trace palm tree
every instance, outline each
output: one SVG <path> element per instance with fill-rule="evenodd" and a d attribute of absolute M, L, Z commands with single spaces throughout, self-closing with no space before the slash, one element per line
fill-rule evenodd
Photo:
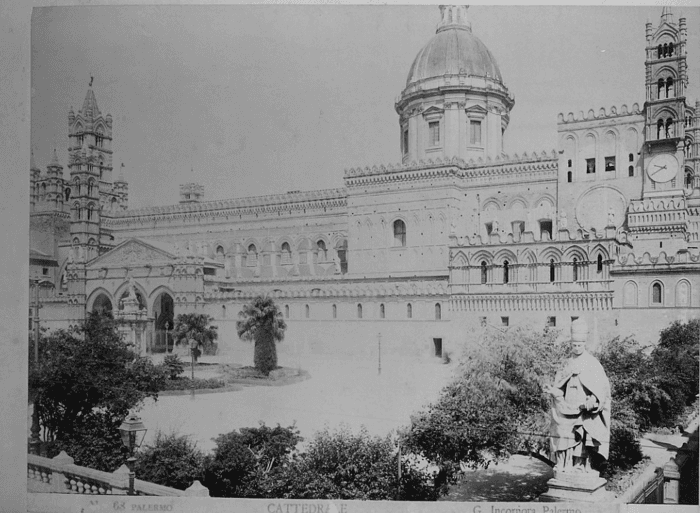
<path fill-rule="evenodd" d="M 175 318 L 174 336 L 175 340 L 179 342 L 183 341 L 186 345 L 190 339 L 194 340 L 211 354 L 216 354 L 216 346 L 215 342 L 218 337 L 217 326 L 211 326 L 210 323 L 215 319 L 211 316 L 206 314 L 199 314 L 192 313 L 188 314 L 180 314 Z M 195 351 L 195 357 L 199 356 L 199 351 Z"/>
<path fill-rule="evenodd" d="M 287 327 L 282 315 L 271 297 L 259 296 L 253 299 L 251 303 L 244 305 L 243 309 L 239 314 L 240 320 L 237 321 L 237 333 L 241 339 L 255 342 L 254 361 L 255 368 L 264 375 L 268 375 L 270 371 L 277 367 L 277 356 L 275 343 L 283 340 L 285 331 Z"/>

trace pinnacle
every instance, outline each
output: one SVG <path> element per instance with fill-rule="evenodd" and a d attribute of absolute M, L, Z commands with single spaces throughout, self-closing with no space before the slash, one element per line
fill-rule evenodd
<path fill-rule="evenodd" d="M 59 167 L 60 165 L 59 163 L 56 149 L 54 147 L 52 158 L 49 165 L 52 166 Z"/>

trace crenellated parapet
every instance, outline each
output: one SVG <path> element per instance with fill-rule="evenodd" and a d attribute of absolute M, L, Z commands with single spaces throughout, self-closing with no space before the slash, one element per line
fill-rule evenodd
<path fill-rule="evenodd" d="M 610 272 L 621 271 L 628 271 L 631 269 L 639 270 L 642 268 L 661 268 L 675 266 L 696 266 L 700 265 L 700 250 L 696 249 L 682 250 L 673 254 L 669 254 L 662 250 L 657 253 L 653 254 L 646 252 L 640 255 L 636 255 L 631 251 L 625 254 L 622 254 L 617 257 Z M 700 269 L 695 267 L 696 271 Z"/>
<path fill-rule="evenodd" d="M 649 198 L 631 201 L 628 208 L 627 221 L 629 233 L 680 232 L 685 232 L 687 228 L 688 213 L 684 196 L 673 198 Z"/>
<path fill-rule="evenodd" d="M 286 279 L 264 280 L 254 282 L 229 284 L 221 282 L 208 286 L 203 295 L 206 301 L 247 301 L 259 295 L 268 295 L 277 299 L 289 299 L 302 298 L 315 299 L 332 298 L 352 300 L 359 298 L 426 297 L 445 297 L 448 293 L 448 285 L 446 280 L 386 281 L 381 282 L 352 279 L 344 279 L 336 277 L 320 277 L 312 281 L 291 277 Z"/>
<path fill-rule="evenodd" d="M 597 115 L 593 109 L 591 109 L 584 115 L 583 111 L 579 111 L 578 116 L 575 116 L 573 112 L 569 112 L 566 116 L 562 113 L 558 113 L 558 125 L 573 123 L 577 123 L 589 121 L 604 120 L 626 116 L 637 115 L 643 115 L 638 103 L 634 103 L 630 111 L 625 103 L 618 109 L 613 105 L 608 112 L 603 106 L 599 109 Z"/>
<path fill-rule="evenodd" d="M 572 232 L 567 229 L 561 229 L 554 232 L 554 236 L 550 237 L 548 232 L 542 232 L 540 236 L 528 230 L 520 234 L 507 233 L 494 233 L 485 237 L 480 235 L 464 236 L 451 235 L 451 248 L 527 244 L 538 244 L 544 242 L 568 243 L 575 242 L 589 243 L 593 241 L 616 240 L 621 243 L 627 242 L 624 232 L 619 232 L 613 225 L 602 231 L 591 230 L 585 231 L 578 229 Z"/>
<path fill-rule="evenodd" d="M 285 194 L 271 195 L 211 201 L 152 207 L 115 212 L 114 216 L 110 219 L 105 219 L 105 226 L 124 226 L 135 222 L 176 219 L 227 218 L 235 216 L 266 215 L 277 215 L 281 213 L 317 212 L 329 209 L 342 209 L 347 207 L 347 193 L 345 189 L 338 188 L 312 191 L 294 192 Z"/>
<path fill-rule="evenodd" d="M 482 179 L 502 176 L 511 178 L 517 174 L 519 179 L 531 172 L 542 173 L 552 173 L 556 178 L 557 158 L 556 150 L 549 152 L 545 151 L 510 155 L 502 154 L 493 159 L 489 157 L 465 160 L 457 157 L 422 161 L 392 165 L 393 164 L 359 168 L 345 169 L 344 178 L 347 186 L 363 185 L 372 182 L 398 181 L 424 179 L 431 179 L 443 177 L 454 177 L 466 180 Z"/>

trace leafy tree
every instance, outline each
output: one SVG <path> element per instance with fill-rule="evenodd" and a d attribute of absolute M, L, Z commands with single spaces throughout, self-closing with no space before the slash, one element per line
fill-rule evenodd
<path fill-rule="evenodd" d="M 140 450 L 137 456 L 135 471 L 140 479 L 183 490 L 191 486 L 194 480 L 203 480 L 205 455 L 187 435 L 165 434 L 158 431 L 153 442 Z"/>
<path fill-rule="evenodd" d="M 285 468 L 283 489 L 277 490 L 275 497 L 301 499 L 392 500 L 437 500 L 440 491 L 433 485 L 433 477 L 430 473 L 420 470 L 408 459 L 402 459 L 402 478 L 398 477 L 398 450 L 390 437 L 370 436 L 364 427 L 358 434 L 353 434 L 346 426 L 332 433 L 327 429 L 316 434 L 305 451 L 296 457 L 292 464 Z"/>
<path fill-rule="evenodd" d="M 250 303 L 245 305 L 239 314 L 240 320 L 237 321 L 237 332 L 239 337 L 244 340 L 253 340 L 255 344 L 254 353 L 254 366 L 260 372 L 266 375 L 277 367 L 277 359 L 276 342 L 282 341 L 287 327 L 282 315 L 272 298 L 264 296 L 258 296 Z"/>
<path fill-rule="evenodd" d="M 694 402 L 699 392 L 700 374 L 699 360 L 700 352 L 700 319 L 694 319 L 685 323 L 676 321 L 660 333 L 660 341 L 652 353 L 652 358 L 656 373 L 660 376 L 661 387 L 669 396 L 669 414 L 664 420 L 665 425 L 671 425 L 681 413 L 686 406 Z"/>
<path fill-rule="evenodd" d="M 616 421 L 620 429 L 629 429 L 636 435 L 649 429 L 667 414 L 667 404 L 670 397 L 660 386 L 661 380 L 657 373 L 652 360 L 638 344 L 635 340 L 629 337 L 623 339 L 616 337 L 605 344 L 597 355 L 611 383 L 612 419 Z"/>
<path fill-rule="evenodd" d="M 204 483 L 209 489 L 211 495 L 215 497 L 274 497 L 272 490 L 279 487 L 278 481 L 275 477 L 288 462 L 298 443 L 303 440 L 295 426 L 270 428 L 262 424 L 259 428 L 245 428 L 220 435 L 215 439 L 216 445 L 212 455 L 206 457 Z"/>
<path fill-rule="evenodd" d="M 436 482 L 443 488 L 456 479 L 462 464 L 472 468 L 487 467 L 491 463 L 518 451 L 538 451 L 548 448 L 548 439 L 537 434 L 549 432 L 550 416 L 549 398 L 543 392 L 543 385 L 551 381 L 565 354 L 565 345 L 557 342 L 558 331 L 549 329 L 541 332 L 525 327 L 514 327 L 505 332 L 485 326 L 477 335 L 478 342 L 466 346 L 455 380 L 443 389 L 437 401 L 412 417 L 412 424 L 400 435 L 407 449 L 435 463 L 441 469 Z"/>
<path fill-rule="evenodd" d="M 189 344 L 189 340 L 192 339 L 202 345 L 205 354 L 216 354 L 217 348 L 216 341 L 218 338 L 218 327 L 210 324 L 215 319 L 211 316 L 206 314 L 188 313 L 190 314 L 180 314 L 175 318 L 174 339 L 180 343 Z"/>
<path fill-rule="evenodd" d="M 40 340 L 39 366 L 31 366 L 29 377 L 29 389 L 48 440 L 69 440 L 101 423 L 110 426 L 121 423 L 131 409 L 137 408 L 148 396 L 157 399 L 157 393 L 164 383 L 164 377 L 147 358 L 138 356 L 130 345 L 123 341 L 111 316 L 92 312 L 83 323 L 73 329 L 56 331 Z"/>

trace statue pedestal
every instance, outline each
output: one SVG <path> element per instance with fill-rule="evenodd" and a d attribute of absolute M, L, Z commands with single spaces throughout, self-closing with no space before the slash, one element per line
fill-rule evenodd
<path fill-rule="evenodd" d="M 548 491 L 539 497 L 539 502 L 600 502 L 612 499 L 613 495 L 605 490 L 605 485 L 607 481 L 599 476 L 597 472 L 586 473 L 568 472 L 562 472 L 555 469 L 553 478 L 548 481 Z"/>

